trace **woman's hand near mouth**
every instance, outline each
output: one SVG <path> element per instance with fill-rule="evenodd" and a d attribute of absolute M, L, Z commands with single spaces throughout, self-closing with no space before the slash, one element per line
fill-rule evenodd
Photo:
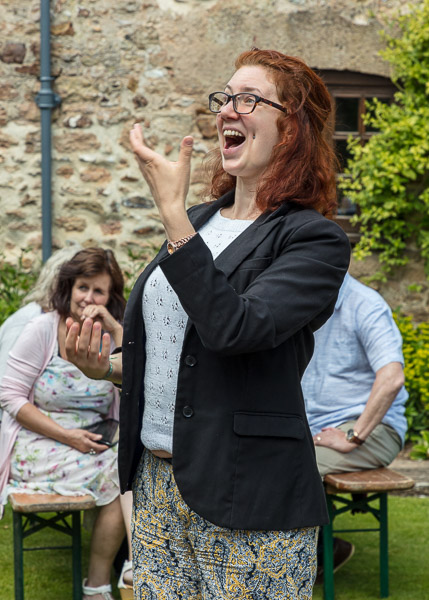
<path fill-rule="evenodd" d="M 117 321 L 115 319 L 104 305 L 91 304 L 86 306 L 83 311 L 81 318 L 82 323 L 87 317 L 91 318 L 94 322 L 97 321 L 101 323 L 103 331 L 109 333 L 113 339 L 117 347 L 122 345 L 123 328 L 121 324 Z"/>
<path fill-rule="evenodd" d="M 130 141 L 140 169 L 151 191 L 169 240 L 178 240 L 195 232 L 188 218 L 185 207 L 185 203 L 189 188 L 190 174 L 190 166 L 193 144 L 193 138 L 187 135 L 180 144 L 179 156 L 177 162 L 170 161 L 148 147 L 144 141 L 140 124 L 135 124 L 130 133 Z"/>

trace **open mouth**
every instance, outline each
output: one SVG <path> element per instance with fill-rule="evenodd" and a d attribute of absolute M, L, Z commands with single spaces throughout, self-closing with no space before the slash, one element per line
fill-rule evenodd
<path fill-rule="evenodd" d="M 237 147 L 243 143 L 246 139 L 244 135 L 237 131 L 229 129 L 224 129 L 223 134 L 225 140 L 225 144 L 224 148 L 227 149 L 234 147 Z"/>

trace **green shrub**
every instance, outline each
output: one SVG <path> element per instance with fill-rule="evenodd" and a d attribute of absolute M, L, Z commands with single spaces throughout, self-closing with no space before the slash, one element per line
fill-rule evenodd
<path fill-rule="evenodd" d="M 394 22 L 394 27 L 399 28 L 402 34 L 399 38 L 383 34 L 388 46 L 381 54 L 392 65 L 392 78 L 398 88 L 394 102 L 389 105 L 376 100 L 368 102 L 364 122 L 378 132 L 363 147 L 358 139 L 349 139 L 349 149 L 352 157 L 340 183 L 341 190 L 360 208 L 353 222 L 359 224 L 361 237 L 354 251 L 355 258 L 361 259 L 374 252 L 378 252 L 381 268 L 374 278 L 385 280 L 392 269 L 405 264 L 408 260 L 405 251 L 408 246 L 415 246 L 424 261 L 427 276 L 429 277 L 429 132 L 429 0 L 424 0 Z"/>
<path fill-rule="evenodd" d="M 37 279 L 38 275 L 38 271 L 34 272 L 30 272 L 23 267 L 23 253 L 18 260 L 18 264 L 15 265 L 5 262 L 4 257 L 0 257 L 0 325 L 12 314 L 20 308 L 23 300 Z"/>
<path fill-rule="evenodd" d="M 409 395 L 405 413 L 408 424 L 408 430 L 406 439 L 415 442 L 419 445 L 425 445 L 425 437 L 424 432 L 428 433 L 429 427 L 429 322 L 424 322 L 415 326 L 412 322 L 411 317 L 394 314 L 395 319 L 403 337 L 403 350 L 405 365 L 405 385 Z M 412 453 L 414 458 L 423 458 L 417 451 Z"/>
<path fill-rule="evenodd" d="M 414 436 L 416 443 L 413 447 L 411 452 L 410 457 L 415 460 L 424 460 L 429 459 L 429 431 L 422 431 L 420 436 Z"/>

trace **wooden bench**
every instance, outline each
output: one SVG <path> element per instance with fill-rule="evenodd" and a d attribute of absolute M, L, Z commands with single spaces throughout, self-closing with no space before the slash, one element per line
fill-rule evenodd
<path fill-rule="evenodd" d="M 14 560 L 15 600 L 24 600 L 24 585 L 23 552 L 33 550 L 72 548 L 73 596 L 73 600 L 82 600 L 81 545 L 81 511 L 95 507 L 95 500 L 91 495 L 77 496 L 64 496 L 56 494 L 43 494 L 11 493 L 8 498 L 13 510 Z M 52 546 L 24 547 L 24 539 L 45 528 L 51 528 L 72 537 L 72 546 Z M 44 517 L 39 513 L 54 513 L 54 516 Z M 65 519 L 71 515 L 71 524 Z"/>
<path fill-rule="evenodd" d="M 386 598 L 389 594 L 388 544 L 388 525 L 387 494 L 392 491 L 409 489 L 414 486 L 414 481 L 410 478 L 388 468 L 380 468 L 372 470 L 325 475 L 324 481 L 326 497 L 330 520 L 330 524 L 323 526 L 323 556 L 324 600 L 334 600 L 333 547 L 333 533 L 359 531 L 379 531 L 380 598 Z M 337 515 L 350 511 L 354 513 L 358 512 L 371 513 L 378 522 L 379 526 L 371 529 L 334 529 L 334 520 Z"/>

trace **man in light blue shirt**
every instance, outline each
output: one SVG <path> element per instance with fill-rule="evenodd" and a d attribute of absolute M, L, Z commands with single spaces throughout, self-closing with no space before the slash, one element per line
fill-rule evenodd
<path fill-rule="evenodd" d="M 387 466 L 396 456 L 403 445 L 407 424 L 404 414 L 408 394 L 404 387 L 402 339 L 389 307 L 380 294 L 347 274 L 341 287 L 333 315 L 315 334 L 315 351 L 301 381 L 308 419 L 315 445 L 317 462 L 320 474 L 364 470 Z M 352 556 L 354 548 L 348 541 L 334 538 L 334 566 L 335 570 Z M 322 562 L 319 557 L 318 578 L 315 583 L 321 580 Z"/>
<path fill-rule="evenodd" d="M 347 274 L 341 287 L 333 315 L 315 334 L 315 351 L 302 380 L 303 391 L 309 423 L 314 439 L 319 470 L 322 476 L 330 472 L 344 472 L 376 468 L 388 465 L 395 457 L 403 445 L 407 424 L 404 414 L 408 395 L 404 387 L 402 339 L 389 307 L 378 293 Z"/>

